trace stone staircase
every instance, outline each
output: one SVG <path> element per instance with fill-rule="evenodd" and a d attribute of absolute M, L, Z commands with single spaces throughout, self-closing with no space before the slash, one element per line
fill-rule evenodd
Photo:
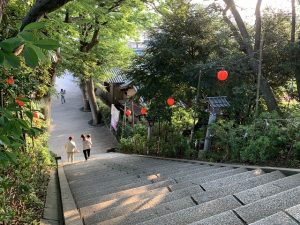
<path fill-rule="evenodd" d="M 186 224 L 195 225 L 300 225 L 300 173 L 294 172 L 289 174 L 285 172 L 255 168 L 234 167 L 230 165 L 213 164 L 188 161 L 184 162 L 111 153 L 106 157 L 102 157 L 85 162 L 64 166 L 65 173 L 78 208 L 85 225 L 182 225 Z"/>

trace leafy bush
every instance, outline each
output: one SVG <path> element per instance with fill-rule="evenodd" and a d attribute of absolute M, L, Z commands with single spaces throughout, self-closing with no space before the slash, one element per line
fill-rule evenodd
<path fill-rule="evenodd" d="M 47 134 L 44 134 L 34 141 L 34 147 L 28 142 L 28 147 L 26 152 L 17 152 L 14 162 L 11 162 L 4 166 L 0 165 L 0 205 L 5 207 L 0 207 L 0 220 L 8 224 L 37 224 L 43 211 L 47 184 L 49 177 L 49 170 L 54 164 L 47 147 Z"/>
<path fill-rule="evenodd" d="M 163 138 L 152 136 L 151 140 L 147 140 L 147 127 L 141 124 L 137 124 L 131 131 L 131 135 L 124 136 L 120 140 L 118 148 L 121 152 L 127 153 L 144 154 L 154 155 L 168 157 L 190 158 L 194 158 L 197 156 L 197 152 L 191 149 L 190 144 L 188 139 L 170 129 L 168 135 Z M 161 131 L 162 134 L 168 134 L 164 131 Z"/>
<path fill-rule="evenodd" d="M 98 99 L 97 100 L 97 104 L 102 117 L 102 120 L 106 126 L 110 126 L 111 114 L 111 110 L 109 106 L 105 104 L 102 100 Z"/>
<path fill-rule="evenodd" d="M 255 122 L 249 125 L 238 125 L 231 121 L 219 121 L 212 126 L 213 140 L 213 152 L 222 152 L 223 160 L 239 161 L 253 163 L 259 163 L 275 161 L 289 160 L 299 158 L 299 144 L 298 144 L 300 136 L 300 121 L 295 121 L 293 122 L 280 118 L 277 114 L 265 113 L 260 116 Z"/>

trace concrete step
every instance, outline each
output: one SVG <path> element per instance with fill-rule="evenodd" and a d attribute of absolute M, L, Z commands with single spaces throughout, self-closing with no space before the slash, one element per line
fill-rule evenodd
<path fill-rule="evenodd" d="M 146 180 L 140 179 L 136 179 L 138 180 L 129 180 L 131 181 L 125 184 L 123 183 L 116 183 L 104 186 L 100 186 L 102 185 L 100 183 L 99 186 L 93 189 L 91 190 L 93 191 L 86 191 L 86 189 L 83 193 L 82 189 L 80 192 L 80 189 L 76 189 L 76 191 L 72 192 L 77 195 L 76 200 L 79 201 L 90 198 L 90 196 L 94 196 L 96 195 L 92 193 L 97 193 L 98 197 L 100 195 L 107 195 L 126 190 L 140 187 L 144 187 L 142 186 L 153 184 L 153 182 Z"/>
<path fill-rule="evenodd" d="M 196 205 L 195 204 L 190 197 L 185 197 L 183 198 L 155 206 L 157 207 L 146 209 L 141 211 L 133 212 L 130 214 L 123 215 L 115 218 L 97 223 L 95 224 L 100 225 L 132 225 L 143 222 L 149 220 L 157 218 L 161 216 L 169 214 L 174 212 L 177 211 L 191 207 Z"/>
<path fill-rule="evenodd" d="M 233 168 L 229 167 L 212 167 L 212 168 L 208 170 L 200 171 L 197 173 L 189 174 L 182 176 L 178 176 L 174 177 L 178 183 L 182 182 L 199 178 L 203 178 L 203 177 L 227 171 L 234 170 Z"/>
<path fill-rule="evenodd" d="M 170 192 L 164 189 L 156 189 L 137 195 L 132 196 L 125 198 L 111 200 L 87 206 L 81 208 L 82 215 L 89 216 L 96 213 L 101 212 L 105 210 L 114 210 L 115 212 L 120 211 L 120 214 L 124 214 L 125 211 L 128 210 L 129 206 L 134 209 L 135 205 L 140 209 L 144 209 L 162 204 L 180 199 L 195 193 L 199 193 L 204 191 L 198 186 L 194 185 L 187 188 L 173 192 Z M 140 202 L 147 202 L 143 206 L 139 206 Z M 131 209 L 128 211 L 132 211 Z"/>
<path fill-rule="evenodd" d="M 166 187 L 171 184 L 174 184 L 175 182 L 171 180 L 165 180 L 167 181 L 163 181 L 135 188 L 125 190 L 110 194 L 106 195 L 97 194 L 97 192 L 95 192 L 85 198 L 84 200 L 80 201 L 76 201 L 78 206 L 82 207 L 95 204 L 101 202 L 128 197 L 135 195 L 141 194 L 157 188 Z M 167 187 L 166 190 L 168 190 Z"/>
<path fill-rule="evenodd" d="M 282 212 L 278 212 L 278 213 L 272 215 L 256 222 L 254 223 L 249 224 L 251 225 L 299 225 L 299 222 L 297 222 L 288 215 L 286 213 Z"/>
<path fill-rule="evenodd" d="M 86 178 L 79 181 L 79 180 L 74 181 L 70 181 L 70 186 L 76 188 L 77 186 L 81 187 L 83 185 L 87 186 L 91 186 L 95 184 L 96 183 L 107 183 L 118 180 L 133 179 L 137 179 L 138 177 L 138 175 L 132 174 L 120 174 L 116 176 L 114 175 L 113 175 L 110 177 L 101 177 L 101 175 L 98 176 L 100 177 L 95 176 L 87 177 Z"/>
<path fill-rule="evenodd" d="M 244 168 L 236 168 L 238 169 L 234 169 L 214 174 L 211 174 L 207 176 L 195 178 L 189 181 L 192 182 L 192 183 L 201 185 L 203 183 L 209 182 L 215 180 L 227 177 L 237 174 L 245 172 L 249 171 L 248 170 Z"/>
<path fill-rule="evenodd" d="M 185 209 L 172 213 L 153 219 L 138 224 L 143 225 L 180 225 L 192 223 L 211 216 L 212 216 L 238 207 L 242 205 L 232 196 L 228 196 L 221 198 L 208 202 Z"/>
<path fill-rule="evenodd" d="M 259 186 L 255 188 L 249 189 L 242 192 L 236 194 L 236 197 L 240 200 L 245 204 L 249 204 L 256 201 L 269 196 L 282 192 L 295 187 L 300 186 L 300 174 L 296 174 L 296 175 L 289 176 L 282 179 L 277 180 L 267 184 Z"/>
<path fill-rule="evenodd" d="M 300 186 L 297 187 L 266 198 L 264 198 L 260 200 L 241 207 L 240 207 L 234 210 L 246 223 L 252 223 L 276 213 L 280 211 L 294 206 L 298 204 L 300 204 Z"/>
<path fill-rule="evenodd" d="M 274 171 L 274 172 L 263 174 L 259 176 L 253 177 L 246 179 L 240 179 L 242 180 L 236 182 L 230 183 L 227 185 L 219 187 L 209 191 L 206 191 L 202 194 L 193 194 L 192 196 L 199 204 L 219 198 L 228 195 L 230 195 L 238 193 L 242 191 L 268 183 L 282 178 L 286 176 L 282 174 L 282 173 L 278 171 Z"/>
<path fill-rule="evenodd" d="M 95 192 L 99 193 L 104 194 L 106 190 L 110 190 L 110 187 L 114 187 L 119 187 L 126 184 L 127 185 L 131 183 L 133 184 L 132 187 L 134 187 L 134 183 L 137 183 L 136 187 L 137 186 L 139 185 L 140 181 L 137 177 L 128 175 L 129 176 L 123 176 L 120 180 L 115 177 L 111 178 L 108 180 L 101 180 L 100 178 L 92 179 L 87 181 L 85 180 L 80 183 L 76 182 L 77 183 L 71 183 L 70 185 L 74 194 L 76 195 L 82 193 L 82 186 L 88 186 L 85 188 L 85 192 L 84 196 L 88 195 L 95 194 Z M 169 176 L 161 175 L 151 175 L 153 176 L 148 175 L 146 178 L 149 180 L 149 184 L 152 180 L 153 181 L 157 182 L 165 180 L 169 178 Z M 208 166 L 204 166 L 206 167 L 198 167 L 195 169 L 182 172 L 182 170 L 180 174 L 189 174 L 200 171 L 204 171 L 209 169 L 212 167 Z M 172 170 L 172 175 L 177 173 L 173 171 Z M 145 177 L 139 175 L 137 175 L 142 178 L 141 179 Z M 120 191 L 123 188 L 119 188 Z M 119 189 L 118 188 L 115 190 L 117 191 Z"/>
<path fill-rule="evenodd" d="M 258 176 L 264 173 L 262 170 L 258 169 L 256 170 L 254 170 L 237 174 L 232 176 L 227 176 L 229 177 L 222 178 L 215 180 L 203 183 L 200 185 L 206 190 L 211 190 L 216 189 L 222 186 L 228 185 L 228 184 L 254 177 Z"/>
<path fill-rule="evenodd" d="M 138 196 L 133 196 L 134 198 L 136 197 L 140 199 L 141 200 L 130 203 L 126 202 L 124 205 L 120 204 L 118 206 L 114 207 L 109 207 L 100 211 L 97 212 L 89 210 L 84 210 L 86 211 L 81 210 L 82 216 L 84 213 L 84 220 L 86 225 L 94 224 L 95 223 L 101 221 L 107 220 L 123 215 L 130 213 L 133 211 L 137 212 L 144 209 L 155 207 L 161 201 L 160 196 L 163 196 L 167 194 L 168 193 L 168 189 L 164 188 L 159 188 L 147 192 L 147 193 L 142 194 Z M 145 198 L 148 196 L 152 196 L 153 198 Z M 158 196 L 160 197 L 153 197 L 154 196 Z"/>
<path fill-rule="evenodd" d="M 190 224 L 188 225 L 245 225 L 242 220 L 239 219 L 232 210 L 230 210 L 207 218 Z M 282 223 L 281 225 L 283 225 Z"/>
<path fill-rule="evenodd" d="M 183 169 L 178 169 L 175 170 L 171 169 L 164 171 L 158 171 L 155 173 L 161 177 L 179 177 L 188 175 L 197 173 L 208 170 L 215 168 L 217 167 L 215 167 L 204 165 L 205 166 L 200 165 L 195 167 L 195 166 Z"/>
<path fill-rule="evenodd" d="M 285 212 L 292 216 L 294 218 L 300 223 L 300 204 L 299 204 L 297 205 L 296 205 L 290 208 L 285 210 Z"/>

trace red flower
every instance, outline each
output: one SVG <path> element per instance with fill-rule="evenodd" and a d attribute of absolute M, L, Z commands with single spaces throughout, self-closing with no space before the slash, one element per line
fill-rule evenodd
<path fill-rule="evenodd" d="M 23 107 L 25 104 L 22 100 L 16 99 L 15 102 L 21 107 Z"/>
<path fill-rule="evenodd" d="M 14 76 L 9 76 L 9 78 L 7 78 L 7 84 L 12 85 L 15 83 L 13 77 Z"/>

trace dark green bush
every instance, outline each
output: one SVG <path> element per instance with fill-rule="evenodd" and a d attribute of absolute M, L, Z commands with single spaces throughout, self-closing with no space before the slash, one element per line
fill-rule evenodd
<path fill-rule="evenodd" d="M 298 143 L 300 134 L 300 121 L 295 121 L 293 122 L 287 119 L 283 119 L 275 114 L 267 113 L 263 114 L 251 124 L 247 125 L 238 125 L 231 121 L 219 121 L 212 126 L 213 138 L 213 152 L 221 152 L 224 156 L 223 160 L 239 161 L 253 163 L 261 163 L 273 161 L 291 160 L 294 159 L 299 158 L 299 147 Z"/>

